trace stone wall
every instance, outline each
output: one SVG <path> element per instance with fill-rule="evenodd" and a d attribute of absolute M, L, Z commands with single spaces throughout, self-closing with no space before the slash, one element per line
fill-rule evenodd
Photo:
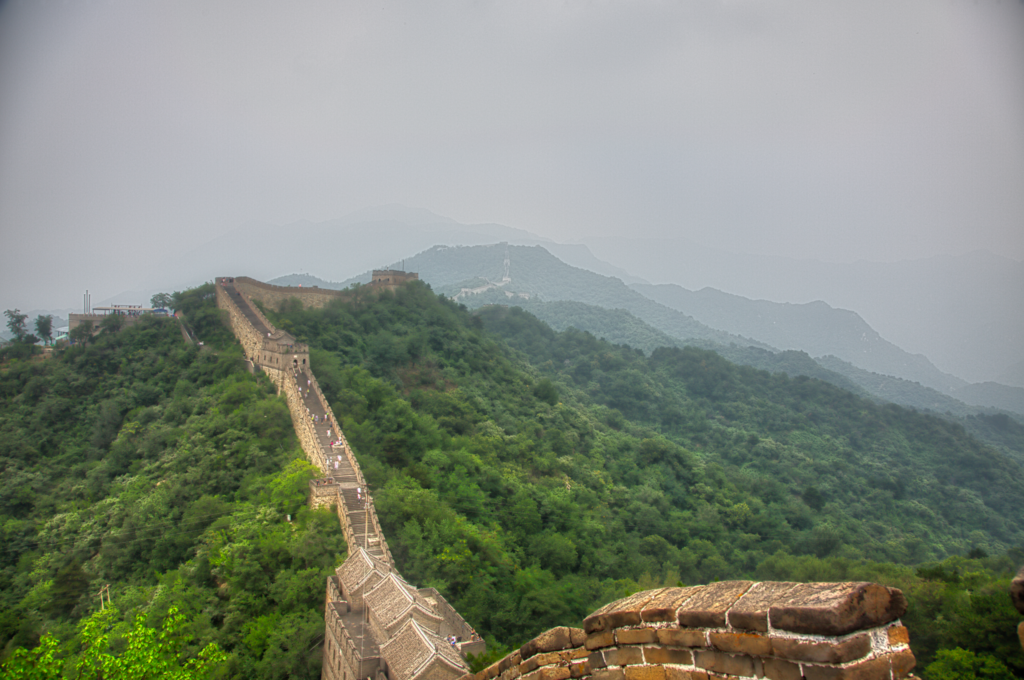
<path fill-rule="evenodd" d="M 907 629 L 898 622 L 907 605 L 901 591 L 870 583 L 795 583 L 732 581 L 687 588 L 669 588 L 643 592 L 606 605 L 586 618 L 583 629 L 558 628 L 547 631 L 497 663 L 462 680 L 565 680 L 572 677 L 599 680 L 704 680 L 726 678 L 785 680 L 896 680 L 906 676 L 915 665 Z"/>
<path fill-rule="evenodd" d="M 234 334 L 242 346 L 246 357 L 254 359 L 259 355 L 263 339 L 262 335 L 249 323 L 237 305 L 244 302 L 240 300 L 234 300 L 223 286 L 215 285 L 217 307 L 226 311 L 228 315 L 230 325 Z"/>
<path fill-rule="evenodd" d="M 234 282 L 235 287 L 245 295 L 253 299 L 257 299 L 263 304 L 274 309 L 279 309 L 282 303 L 292 298 L 298 298 L 302 303 L 304 308 L 322 308 L 334 300 L 351 298 L 351 294 L 345 291 L 317 288 L 278 286 L 257 281 L 248 277 L 235 277 Z"/>

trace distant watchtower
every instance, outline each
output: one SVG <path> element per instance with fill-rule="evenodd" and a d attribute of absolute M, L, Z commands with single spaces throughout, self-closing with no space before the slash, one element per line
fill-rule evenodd
<path fill-rule="evenodd" d="M 403 283 L 419 279 L 418 273 L 398 270 L 373 270 L 372 275 L 372 280 L 370 285 L 375 288 L 379 288 L 389 290 L 394 290 Z"/>
<path fill-rule="evenodd" d="M 297 342 L 293 336 L 285 331 L 279 329 L 269 334 L 263 340 L 258 363 L 265 369 L 284 371 L 290 369 L 306 370 L 309 365 L 309 354 L 308 345 Z"/>

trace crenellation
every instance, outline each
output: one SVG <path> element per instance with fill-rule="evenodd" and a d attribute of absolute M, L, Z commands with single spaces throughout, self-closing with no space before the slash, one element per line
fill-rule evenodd
<path fill-rule="evenodd" d="M 869 583 L 823 583 L 801 584 L 768 582 L 731 581 L 686 588 L 666 588 L 638 593 L 600 608 L 584 620 L 586 635 L 576 640 L 570 653 L 538 654 L 518 666 L 524 677 L 543 677 L 570 667 L 570 677 L 598 680 L 637 679 L 706 680 L 710 678 L 789 680 L 899 680 L 910 672 L 915 664 L 906 628 L 898 621 L 906 606 L 901 591 Z M 552 629 L 521 648 L 520 653 L 533 650 L 538 641 L 558 636 L 560 629 Z M 497 663 L 498 668 L 506 668 L 505 660 Z M 585 667 L 577 662 L 586 657 Z"/>

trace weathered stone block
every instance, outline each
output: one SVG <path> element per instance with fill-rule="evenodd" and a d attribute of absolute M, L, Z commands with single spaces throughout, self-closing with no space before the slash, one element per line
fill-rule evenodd
<path fill-rule="evenodd" d="M 498 667 L 499 673 L 503 673 L 511 666 L 519 664 L 521 660 L 520 653 L 517 651 L 507 655 L 507 656 L 498 662 Z"/>
<path fill-rule="evenodd" d="M 647 664 L 661 664 L 692 665 L 693 661 L 692 652 L 687 649 L 682 649 L 670 647 L 654 646 L 644 646 L 643 651 L 644 659 Z"/>
<path fill-rule="evenodd" d="M 578 678 L 586 676 L 591 673 L 591 669 L 587 660 L 583 660 L 574 662 L 569 665 L 570 673 L 570 678 Z"/>
<path fill-rule="evenodd" d="M 666 673 L 666 680 L 698 680 L 692 675 L 691 671 L 671 666 L 665 667 Z M 706 676 L 706 674 L 700 674 Z"/>
<path fill-rule="evenodd" d="M 892 626 L 887 631 L 889 644 L 892 646 L 909 645 L 910 642 L 908 629 L 904 626 Z"/>
<path fill-rule="evenodd" d="M 771 680 L 801 680 L 802 676 L 799 664 L 775 658 L 764 658 L 763 663 L 764 675 Z"/>
<path fill-rule="evenodd" d="M 595 670 L 605 668 L 607 665 L 604 659 L 602 652 L 598 651 L 589 655 L 588 662 L 592 670 Z"/>
<path fill-rule="evenodd" d="M 728 675 L 752 676 L 754 671 L 752 658 L 745 655 L 735 655 L 714 651 L 695 651 L 694 656 L 694 665 L 712 672 Z"/>
<path fill-rule="evenodd" d="M 590 650 L 613 646 L 615 643 L 614 632 L 610 630 L 593 633 L 587 636 L 584 644 L 585 648 Z"/>
<path fill-rule="evenodd" d="M 607 666 L 622 666 L 643 663 L 642 651 L 640 647 L 621 647 L 619 648 L 611 648 L 603 650 L 604 658 Z"/>
<path fill-rule="evenodd" d="M 521 675 L 526 674 L 536 670 L 539 666 L 535 659 L 531 658 L 524 662 L 522 662 L 518 665 Z"/>
<path fill-rule="evenodd" d="M 856 663 L 841 667 L 833 666 L 821 666 L 806 664 L 802 666 L 805 679 L 810 680 L 886 680 L 905 677 L 916 663 L 912 654 L 908 649 L 900 652 L 875 657 Z"/>
<path fill-rule="evenodd" d="M 570 639 L 572 647 L 582 647 L 587 637 L 586 631 L 580 628 L 570 628 Z"/>
<path fill-rule="evenodd" d="M 702 630 L 678 629 L 660 629 L 656 631 L 659 644 L 678 647 L 695 648 L 707 647 L 706 633 Z"/>
<path fill-rule="evenodd" d="M 566 627 L 558 627 L 542 633 L 522 646 L 519 651 L 523 660 L 527 659 L 538 653 L 564 649 L 568 648 L 572 646 L 570 629 Z"/>
<path fill-rule="evenodd" d="M 863 634 L 838 642 L 796 640 L 785 638 L 776 638 L 772 639 L 773 655 L 786 659 L 819 663 L 845 663 L 865 657 L 871 650 L 871 641 L 869 635 Z"/>
<path fill-rule="evenodd" d="M 1024 648 L 1024 622 L 1021 622 L 1018 626 L 1018 636 L 1021 643 L 1022 648 Z"/>
<path fill-rule="evenodd" d="M 615 631 L 615 638 L 618 645 L 627 645 L 651 643 L 656 642 L 657 638 L 657 631 L 654 629 L 619 629 Z"/>
<path fill-rule="evenodd" d="M 725 614 L 729 609 L 753 584 L 749 581 L 724 581 L 705 586 L 683 603 L 678 612 L 678 623 L 684 627 L 721 627 L 725 625 Z"/>
<path fill-rule="evenodd" d="M 592 680 L 625 680 L 625 674 L 622 668 L 617 667 L 608 669 L 594 670 L 591 676 Z"/>
<path fill-rule="evenodd" d="M 567 680 L 570 676 L 570 672 L 568 667 L 560 666 L 545 666 L 523 676 L 523 680 Z"/>
<path fill-rule="evenodd" d="M 562 660 L 557 652 L 548 652 L 541 654 L 537 654 L 527 659 L 519 664 L 519 669 L 522 674 L 527 674 L 540 667 L 553 664 L 557 664 Z"/>
<path fill-rule="evenodd" d="M 916 659 L 911 651 L 907 649 L 895 653 L 890 655 L 893 678 L 900 678 L 904 677 L 910 673 L 916 665 Z"/>
<path fill-rule="evenodd" d="M 820 583 L 798 584 L 780 600 L 770 607 L 769 618 L 773 627 L 794 632 L 830 635 L 842 635 L 867 628 L 879 626 L 899 618 L 906 611 L 906 601 L 901 591 L 871 583 L 853 582 L 849 583 Z"/>
<path fill-rule="evenodd" d="M 626 680 L 666 680 L 666 674 L 664 666 L 652 665 L 643 665 L 639 666 L 627 666 L 625 669 Z"/>
<path fill-rule="evenodd" d="M 728 613 L 728 624 L 734 628 L 763 632 L 768 632 L 768 612 L 770 607 L 788 593 L 797 584 L 792 582 L 763 582 L 755 584 L 737 600 Z"/>
<path fill-rule="evenodd" d="M 584 629 L 588 633 L 631 625 L 635 625 L 641 622 L 640 613 L 645 605 L 653 599 L 659 596 L 664 589 L 641 592 L 606 605 L 584 619 Z"/>
<path fill-rule="evenodd" d="M 709 632 L 710 642 L 715 649 L 734 654 L 745 654 L 759 656 L 771 656 L 772 644 L 771 638 L 751 633 Z"/>
<path fill-rule="evenodd" d="M 677 611 L 684 602 L 694 596 L 704 586 L 693 586 L 695 587 L 671 588 L 666 588 L 648 603 L 641 612 L 641 620 L 651 622 L 659 622 L 676 621 Z"/>
<path fill-rule="evenodd" d="M 564 662 L 568 662 L 582 658 L 585 658 L 589 656 L 590 651 L 583 647 L 569 650 L 565 650 L 558 652 L 560 659 Z"/>

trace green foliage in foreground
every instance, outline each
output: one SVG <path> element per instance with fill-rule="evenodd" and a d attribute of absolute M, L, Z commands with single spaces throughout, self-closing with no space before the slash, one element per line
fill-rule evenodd
<path fill-rule="evenodd" d="M 32 650 L 18 649 L 0 669 L 6 678 L 14 680 L 46 680 L 60 678 L 65 674 L 84 679 L 123 680 L 187 680 L 213 677 L 213 672 L 227 661 L 227 655 L 214 643 L 209 643 L 192 659 L 181 658 L 185 645 L 191 641 L 191 636 L 182 633 L 186 623 L 185 618 L 172 606 L 159 631 L 145 626 L 142 618 L 138 616 L 127 631 L 112 634 L 111 628 L 126 628 L 123 623 L 119 626 L 119 612 L 113 608 L 102 610 L 81 621 L 78 627 L 81 650 L 77 655 L 60 656 L 61 648 L 60 642 L 50 635 L 43 636 L 38 647 Z M 114 646 L 121 647 L 121 651 L 114 651 Z"/>
<path fill-rule="evenodd" d="M 972 439 L 959 426 L 897 407 L 879 405 L 825 383 L 735 366 L 712 352 L 691 348 L 660 349 L 650 357 L 573 330 L 558 334 L 518 310 L 486 310 L 475 317 L 416 283 L 392 293 L 307 311 L 293 301 L 270 318 L 311 344 L 314 369 L 371 482 L 390 546 L 404 575 L 417 584 L 436 586 L 499 652 L 555 625 L 575 625 L 598 605 L 641 588 L 737 578 L 816 580 L 868 579 L 904 587 L 910 598 L 914 647 L 924 665 L 941 649 L 960 645 L 1016 668 L 1008 650 L 1017 643 L 1006 591 L 1013 560 L 995 558 L 961 564 L 956 554 L 1002 554 L 1023 540 L 1024 480 L 1018 465 Z M 903 564 L 933 565 L 920 573 Z"/>
<path fill-rule="evenodd" d="M 118 332 L 102 333 L 88 345 L 67 348 L 45 363 L 13 363 L 0 376 L 0 656 L 38 646 L 46 633 L 60 641 L 60 657 L 78 658 L 84 646 L 82 627 L 75 624 L 99 608 L 98 590 L 106 583 L 118 614 L 107 614 L 115 631 L 128 630 L 137 615 L 152 629 L 175 607 L 182 613 L 181 634 L 190 637 L 178 659 L 197 659 L 202 649 L 215 642 L 227 656 L 223 676 L 237 678 L 320 677 L 324 581 L 346 554 L 337 518 L 326 511 L 307 511 L 308 480 L 317 474 L 297 445 L 287 407 L 266 378 L 257 379 L 245 371 L 240 348 L 228 338 L 209 286 L 175 296 L 206 348 L 185 343 L 176 319 L 148 317 Z"/>

